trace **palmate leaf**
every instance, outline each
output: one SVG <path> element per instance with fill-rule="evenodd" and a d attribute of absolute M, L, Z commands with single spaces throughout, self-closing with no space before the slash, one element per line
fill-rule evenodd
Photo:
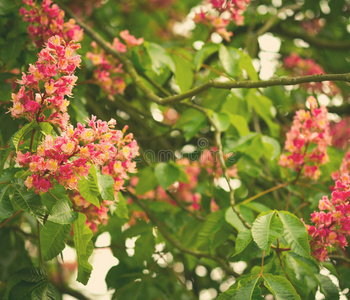
<path fill-rule="evenodd" d="M 102 199 L 107 200 L 115 200 L 114 193 L 114 187 L 113 189 L 114 182 L 113 178 L 109 175 L 102 175 L 100 171 L 98 170 L 96 170 L 97 180 Z"/>
<path fill-rule="evenodd" d="M 292 251 L 301 256 L 308 258 L 310 257 L 310 247 L 308 239 L 308 234 L 304 224 L 299 218 L 289 212 L 285 211 L 279 211 L 278 214 L 283 225 L 284 229 L 284 237 L 289 244 Z"/>
<path fill-rule="evenodd" d="M 263 250 L 269 253 L 271 245 L 275 240 L 283 234 L 283 226 L 277 215 L 275 211 L 271 211 L 269 212 L 261 213 L 254 222 L 252 228 L 252 235 L 254 240 L 259 247 Z"/>
<path fill-rule="evenodd" d="M 25 300 L 29 299 L 40 300 L 52 300 L 56 299 L 54 291 L 52 286 L 49 281 L 45 271 L 43 269 L 31 267 L 28 267 L 23 269 L 12 275 L 7 285 L 5 294 L 3 299 L 8 299 Z"/>
<path fill-rule="evenodd" d="M 324 294 L 325 298 L 326 299 L 339 300 L 340 294 L 339 296 L 339 291 L 338 287 L 334 284 L 330 278 L 321 274 L 315 274 L 319 284 L 321 293 Z"/>
<path fill-rule="evenodd" d="M 273 295 L 275 300 L 301 300 L 300 296 L 299 296 L 290 282 L 284 277 L 266 273 L 267 274 L 263 274 L 264 284 L 270 291 Z"/>
<path fill-rule="evenodd" d="M 258 274 L 254 275 L 247 275 L 239 277 L 235 283 L 225 292 L 219 295 L 218 300 L 262 300 L 261 291 L 259 287 L 260 278 Z"/>
<path fill-rule="evenodd" d="M 78 213 L 78 219 L 73 223 L 74 237 L 73 239 L 77 254 L 78 269 L 78 273 L 77 280 L 85 285 L 86 285 L 91 275 L 92 267 L 88 260 L 92 253 L 94 248 L 91 239 L 93 235 L 92 231 L 87 227 L 85 223 L 86 219 L 86 215 L 82 214 L 83 213 Z"/>
<path fill-rule="evenodd" d="M 69 224 L 63 225 L 65 224 L 58 224 L 48 221 L 47 220 L 44 227 L 42 227 L 40 231 L 40 235 L 42 254 L 44 260 L 50 260 L 57 256 L 58 254 L 62 252 L 65 247 L 65 241 L 68 237 L 71 230 L 71 225 Z"/>

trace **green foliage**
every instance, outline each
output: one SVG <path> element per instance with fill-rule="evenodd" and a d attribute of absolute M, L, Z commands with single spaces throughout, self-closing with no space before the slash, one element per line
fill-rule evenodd
<path fill-rule="evenodd" d="M 163 162 L 159 163 L 155 166 L 155 175 L 158 180 L 159 184 L 166 190 L 169 186 L 177 180 L 179 179 L 180 173 L 179 169 L 174 166 L 173 164 L 169 163 L 161 163 Z"/>

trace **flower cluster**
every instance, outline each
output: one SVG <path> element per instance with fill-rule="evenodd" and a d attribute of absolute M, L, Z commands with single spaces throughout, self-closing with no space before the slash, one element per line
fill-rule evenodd
<path fill-rule="evenodd" d="M 112 119 L 109 123 L 98 120 L 93 116 L 88 122 L 88 126 L 79 123 L 75 129 L 71 125 L 66 128 L 59 137 L 54 138 L 50 135 L 47 135 L 42 143 L 38 146 L 36 154 L 31 154 L 29 151 L 24 154 L 19 150 L 17 154 L 17 163 L 21 166 L 28 167 L 32 174 L 26 178 L 25 185 L 29 188 L 34 188 L 36 192 L 47 192 L 53 185 L 54 179 L 67 189 L 74 190 L 78 189 L 78 182 L 81 177 L 87 176 L 91 165 L 97 166 L 104 175 L 108 174 L 115 180 L 114 189 L 116 193 L 122 189 L 125 180 L 128 176 L 127 173 L 135 173 L 136 169 L 136 163 L 131 161 L 138 153 L 138 147 L 136 142 L 133 138 L 132 134 L 124 135 L 126 128 L 122 130 L 114 130 L 115 120 Z"/>
<path fill-rule="evenodd" d="M 324 261 L 328 256 L 328 252 L 332 251 L 335 247 L 339 246 L 343 248 L 347 245 L 346 237 L 349 237 L 350 233 L 350 175 L 344 174 L 335 183 L 335 185 L 332 189 L 331 200 L 327 196 L 323 196 L 319 203 L 318 207 L 320 211 L 316 211 L 311 214 L 311 220 L 315 225 L 306 225 L 309 234 L 312 238 L 310 243 L 313 256 L 320 261 Z"/>
<path fill-rule="evenodd" d="M 76 24 L 74 19 L 70 19 L 68 22 L 64 22 L 64 17 L 65 13 L 54 3 L 51 7 L 52 1 L 50 0 L 43 0 L 40 6 L 36 1 L 30 0 L 23 0 L 24 4 L 29 6 L 29 10 L 24 7 L 20 8 L 20 13 L 25 21 L 31 23 L 28 27 L 28 32 L 31 38 L 39 48 L 52 36 L 57 35 L 63 38 L 66 42 L 75 41 L 77 42 L 82 40 L 83 36 L 83 30 Z"/>
<path fill-rule="evenodd" d="M 100 0 L 91 0 L 87 1 L 83 0 L 74 0 L 69 3 L 70 8 L 74 11 L 74 13 L 80 17 L 84 17 L 89 16 L 93 13 L 94 10 L 102 6 L 105 2 L 106 1 Z"/>
<path fill-rule="evenodd" d="M 325 20 L 324 19 L 316 18 L 315 19 L 302 21 L 301 24 L 302 27 L 308 34 L 312 35 L 316 35 L 321 31 L 325 24 Z"/>
<path fill-rule="evenodd" d="M 45 48 L 40 51 L 38 60 L 34 65 L 30 65 L 28 74 L 23 73 L 22 78 L 18 83 L 22 85 L 18 93 L 12 93 L 12 99 L 13 105 L 10 109 L 11 115 L 15 118 L 25 117 L 30 121 L 36 120 L 38 123 L 43 122 L 47 122 L 58 125 L 63 129 L 66 127 L 69 117 L 67 113 L 67 107 L 70 103 L 65 97 L 71 95 L 72 89 L 78 78 L 74 75 L 75 67 L 79 67 L 81 60 L 79 55 L 75 55 L 75 50 L 80 48 L 80 45 L 73 42 L 66 44 L 61 37 L 56 35 L 50 38 Z"/>
<path fill-rule="evenodd" d="M 104 90 L 107 95 L 123 94 L 124 90 L 126 86 L 124 79 L 125 75 L 122 64 L 116 59 L 112 56 L 106 54 L 103 50 L 99 48 L 95 42 L 92 42 L 91 45 L 93 49 L 93 52 L 87 52 L 86 57 L 90 59 L 95 67 L 94 72 L 93 70 L 94 82 L 97 84 Z M 121 53 L 125 53 L 128 50 L 126 49 L 141 45 L 143 42 L 143 38 L 136 39 L 134 36 L 130 35 L 128 30 L 123 30 L 125 31 L 120 32 L 120 37 L 124 40 L 125 44 L 121 42 L 119 38 L 114 38 L 112 46 L 114 49 Z"/>
<path fill-rule="evenodd" d="M 161 201 L 169 203 L 175 206 L 177 206 L 175 199 L 182 202 L 189 210 L 198 211 L 202 209 L 201 198 L 202 198 L 201 194 L 196 191 L 197 186 L 200 178 L 200 174 L 203 173 L 208 177 L 208 176 L 215 180 L 222 176 L 222 169 L 217 156 L 217 151 L 215 147 L 210 150 L 205 148 L 198 161 L 191 161 L 187 158 L 178 159 L 176 163 L 183 168 L 183 170 L 186 175 L 186 181 L 177 181 L 168 188 L 168 192 L 164 190 L 160 185 L 156 189 L 139 196 L 139 199 L 146 199 L 149 201 Z M 146 214 L 136 211 L 131 216 L 129 224 L 132 225 L 136 222 L 136 219 L 141 219 L 148 220 Z M 237 177 L 237 169 L 235 165 L 228 168 L 228 173 L 230 177 Z M 219 207 L 213 197 L 210 204 L 210 211 L 213 212 L 217 211 Z M 132 191 L 138 182 L 138 177 L 133 177 L 131 180 L 131 187 L 128 189 Z M 227 160 L 232 156 L 228 155 L 224 158 Z M 132 203 L 131 198 L 128 203 Z"/>
<path fill-rule="evenodd" d="M 210 5 L 216 12 L 216 14 L 212 14 L 210 11 L 208 12 L 203 11 L 196 13 L 194 18 L 194 22 L 198 24 L 200 23 L 205 25 L 212 32 L 216 32 L 223 38 L 228 42 L 234 33 L 227 31 L 227 27 L 231 22 L 237 25 L 242 25 L 244 21 L 244 17 L 243 14 L 247 6 L 250 2 L 250 0 L 209 0 Z"/>
<path fill-rule="evenodd" d="M 288 151 L 287 154 L 282 154 L 280 158 L 279 164 L 284 167 L 287 167 L 296 171 L 305 176 L 316 180 L 319 178 L 320 174 L 319 166 L 326 163 L 329 159 L 327 153 L 327 145 L 331 145 L 331 137 L 329 133 L 329 123 L 327 119 L 327 110 L 324 106 L 318 107 L 317 100 L 311 96 L 307 99 L 311 107 L 311 111 L 300 110 L 296 112 L 291 129 L 287 134 L 287 137 L 285 143 L 285 150 Z"/>
<path fill-rule="evenodd" d="M 337 123 L 335 122 L 331 122 L 330 125 L 330 133 L 332 137 L 332 145 L 337 148 L 344 150 L 349 146 L 350 138 L 350 118 L 348 117 L 344 117 L 341 121 Z"/>
<path fill-rule="evenodd" d="M 100 224 L 106 225 L 109 217 L 108 214 L 109 210 L 109 206 L 113 204 L 113 201 L 104 200 L 100 205 L 100 208 L 88 202 L 75 190 L 70 196 L 73 206 L 74 210 L 84 214 L 87 216 L 86 225 L 91 229 L 93 233 L 96 233 Z"/>
<path fill-rule="evenodd" d="M 332 174 L 332 178 L 333 180 L 337 180 L 343 175 L 350 174 L 350 150 L 348 150 L 345 154 L 344 159 L 343 157 L 342 163 L 340 167 L 339 171 L 333 172 Z"/>
<path fill-rule="evenodd" d="M 56 35 L 48 39 L 46 47 L 40 51 L 38 60 L 35 65 L 30 65 L 28 74 L 23 73 L 22 78 L 19 82 L 22 86 L 17 94 L 12 94 L 13 106 L 10 110 L 13 117 L 25 117 L 30 121 L 47 122 L 61 126 L 61 132 L 59 136 L 46 135 L 42 141 L 38 141 L 36 151 L 17 152 L 16 162 L 22 167 L 28 168 L 29 174 L 24 183 L 28 189 L 34 189 L 36 193 L 44 193 L 52 189 L 56 181 L 66 189 L 71 198 L 74 209 L 87 215 L 87 224 L 95 232 L 99 223 L 106 223 L 109 201 L 102 201 L 100 209 L 89 203 L 79 194 L 79 180 L 89 175 L 90 168 L 96 167 L 102 174 L 111 176 L 115 182 L 113 186 L 116 199 L 119 191 L 123 189 L 124 182 L 128 177 L 128 173 L 136 173 L 136 162 L 131 161 L 138 155 L 138 146 L 131 133 L 126 135 L 127 126 L 122 130 L 115 130 L 116 121 L 112 118 L 108 123 L 97 119 L 93 116 L 87 120 L 87 124 L 78 123 L 76 128 L 68 124 L 69 118 L 67 111 L 68 101 L 64 98 L 71 95 L 73 86 L 77 79 L 73 74 L 75 69 L 80 63 L 80 56 L 75 55 L 75 50 L 81 46 L 72 42 L 67 45 L 61 36 Z"/>
<path fill-rule="evenodd" d="M 244 17 L 243 14 L 250 3 L 250 0 L 209 0 L 209 1 L 213 8 L 219 12 L 221 14 L 225 12 L 230 14 L 230 18 L 231 16 L 230 20 L 237 25 L 242 25 L 244 21 Z"/>
<path fill-rule="evenodd" d="M 314 59 L 305 59 L 301 58 L 298 54 L 292 53 L 291 55 L 284 58 L 284 65 L 286 69 L 290 70 L 293 75 L 299 76 L 303 76 L 321 74 L 326 74 L 322 67 L 315 63 Z M 303 87 L 308 90 L 313 91 L 317 93 L 323 93 L 331 96 L 339 93 L 339 88 L 332 82 L 311 82 L 302 84 Z"/>
<path fill-rule="evenodd" d="M 219 16 L 215 16 L 201 11 L 200 13 L 196 13 L 195 17 L 194 18 L 194 22 L 197 24 L 204 24 L 210 31 L 211 32 L 215 32 L 217 33 L 223 38 L 227 41 L 230 41 L 230 39 L 233 35 L 233 33 L 228 31 L 226 27 L 229 25 L 230 21 L 226 19 L 224 19 Z"/>

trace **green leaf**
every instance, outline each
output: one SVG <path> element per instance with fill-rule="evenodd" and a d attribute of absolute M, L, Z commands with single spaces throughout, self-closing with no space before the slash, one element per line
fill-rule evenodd
<path fill-rule="evenodd" d="M 28 133 L 37 126 L 37 125 L 36 121 L 32 121 L 32 122 L 27 124 L 14 134 L 12 141 L 12 142 L 14 146 L 16 151 L 18 151 L 18 146 L 21 141 L 27 133 Z"/>
<path fill-rule="evenodd" d="M 72 224 L 77 218 L 78 217 L 77 212 L 73 211 L 70 204 L 71 202 L 67 195 L 62 195 L 61 197 L 53 207 L 50 214 L 48 218 L 49 221 L 60 224 Z"/>
<path fill-rule="evenodd" d="M 283 228 L 282 224 L 277 215 L 275 211 L 269 211 L 271 212 L 261 213 L 253 223 L 252 229 L 252 235 L 254 240 L 258 246 L 268 254 L 270 251 L 271 244 L 279 237 L 283 234 Z"/>
<path fill-rule="evenodd" d="M 0 15 L 6 15 L 8 14 L 16 8 L 18 4 L 15 2 L 11 0 L 0 0 Z"/>
<path fill-rule="evenodd" d="M 230 224 L 239 232 L 245 230 L 246 228 L 235 212 L 233 210 L 231 207 L 229 207 L 226 212 L 225 217 L 226 222 Z"/>
<path fill-rule="evenodd" d="M 114 183 L 114 182 L 113 178 L 109 175 L 102 175 L 100 171 L 98 169 L 97 171 L 97 180 L 99 188 L 100 193 L 101 191 L 101 196 L 103 200 L 115 200 L 114 191 L 114 187 L 113 189 Z"/>
<path fill-rule="evenodd" d="M 25 39 L 23 35 L 19 35 L 21 36 L 16 36 L 16 38 L 11 39 L 7 39 L 5 45 L 2 45 L 0 49 L 0 53 L 1 59 L 5 62 L 10 62 L 10 61 L 15 59 L 21 54 L 22 48 L 25 42 Z"/>
<path fill-rule="evenodd" d="M 179 169 L 177 168 L 173 165 L 169 163 L 165 163 L 161 162 L 156 165 L 155 170 L 155 174 L 160 184 L 165 190 L 179 178 L 180 174 Z"/>
<path fill-rule="evenodd" d="M 320 286 L 320 290 L 323 295 L 324 293 L 325 299 L 339 300 L 340 295 L 339 294 L 339 290 L 338 288 L 332 281 L 328 276 L 326 276 L 319 274 L 315 274 Z"/>
<path fill-rule="evenodd" d="M 252 240 L 252 236 L 251 229 L 243 229 L 238 233 L 235 244 L 235 251 L 234 256 L 242 252 L 249 244 Z"/>
<path fill-rule="evenodd" d="M 41 131 L 47 135 L 51 134 L 52 130 L 53 130 L 53 126 L 50 123 L 46 122 L 40 122 L 39 124 Z"/>
<path fill-rule="evenodd" d="M 141 173 L 139 179 L 135 189 L 137 195 L 142 195 L 149 191 L 150 190 L 152 190 L 158 185 L 158 181 L 151 167 L 146 167 L 139 172 Z"/>
<path fill-rule="evenodd" d="M 219 131 L 223 132 L 227 130 L 229 128 L 230 124 L 230 118 L 228 114 L 221 112 L 219 113 L 213 112 L 212 119 L 213 121 L 216 125 L 219 130 Z"/>
<path fill-rule="evenodd" d="M 249 92 L 247 96 L 247 100 L 249 104 L 254 110 L 265 122 L 269 128 L 271 135 L 277 137 L 279 136 L 279 127 L 272 119 L 272 113 L 273 105 L 272 101 L 268 98 L 262 95 L 257 95 L 255 90 L 254 89 Z"/>
<path fill-rule="evenodd" d="M 52 209 L 56 204 L 60 198 L 65 197 L 66 197 L 66 189 L 62 186 L 56 182 L 53 186 L 53 188 L 47 193 L 43 193 L 40 195 L 41 199 L 41 201 L 48 209 L 50 213 Z"/>
<path fill-rule="evenodd" d="M 280 154 L 281 151 L 280 144 L 277 140 L 272 138 L 268 136 L 263 135 L 261 139 L 262 141 L 265 152 L 265 157 L 271 160 L 275 160 Z"/>
<path fill-rule="evenodd" d="M 292 251 L 301 256 L 308 258 L 310 257 L 310 247 L 308 239 L 308 234 L 304 224 L 299 218 L 289 212 L 285 211 L 279 211 L 278 214 L 283 224 L 284 230 L 284 237 L 289 244 Z"/>
<path fill-rule="evenodd" d="M 84 178 L 84 177 L 79 180 L 78 183 L 79 191 L 81 195 L 85 200 L 94 205 L 100 208 L 100 203 L 99 198 L 101 197 L 98 185 L 97 180 L 96 170 L 94 166 L 91 166 L 89 172 L 88 179 Z"/>
<path fill-rule="evenodd" d="M 88 260 L 92 253 L 94 248 L 91 239 L 93 235 L 92 231 L 87 226 L 85 223 L 86 221 L 86 215 L 82 214 L 83 213 L 78 213 L 78 218 L 73 224 L 74 235 L 73 239 L 77 254 L 78 272 L 77 281 L 81 282 L 82 284 L 86 285 L 90 277 L 93 268 L 92 267 Z"/>
<path fill-rule="evenodd" d="M 266 273 L 267 274 L 263 274 L 264 282 L 265 285 L 270 291 L 273 295 L 276 300 L 301 300 L 300 296 L 297 293 L 292 285 L 285 277 Z"/>
<path fill-rule="evenodd" d="M 194 58 L 194 62 L 197 72 L 201 67 L 202 65 L 208 57 L 215 53 L 219 50 L 219 45 L 217 44 L 206 44 L 197 52 Z"/>
<path fill-rule="evenodd" d="M 197 238 L 195 243 L 195 247 L 198 248 L 202 246 L 202 245 L 206 245 L 207 250 L 210 252 L 212 249 L 212 244 L 213 238 L 216 232 L 218 232 L 225 223 L 225 212 L 224 210 L 220 210 L 213 213 L 211 213 L 199 230 L 197 233 Z"/>
<path fill-rule="evenodd" d="M 122 194 L 122 193 L 119 192 L 118 195 L 118 202 L 117 207 L 115 211 L 116 214 L 120 219 L 129 220 L 129 216 L 127 203 L 126 200 Z"/>
<path fill-rule="evenodd" d="M 186 141 L 188 141 L 200 130 L 207 126 L 207 122 L 206 118 L 204 114 L 194 109 L 190 108 L 190 109 L 185 110 L 181 115 L 176 124 L 175 127 L 182 129 L 184 132 L 184 136 Z"/>
<path fill-rule="evenodd" d="M 71 230 L 71 225 L 67 224 L 66 225 L 53 223 L 54 222 L 47 221 L 40 231 L 40 235 L 42 254 L 44 261 L 50 260 L 54 258 L 62 252 L 65 247 L 65 242 L 68 237 Z"/>
<path fill-rule="evenodd" d="M 34 216 L 38 221 L 42 223 L 44 218 L 45 213 L 45 209 L 42 204 L 39 195 L 35 194 L 35 192 L 31 190 L 27 191 L 23 184 L 16 183 L 11 186 L 13 186 L 15 191 L 12 200 L 18 207 Z"/>
<path fill-rule="evenodd" d="M 147 50 L 152 62 L 152 68 L 154 72 L 158 75 L 160 75 L 161 69 L 168 67 L 174 74 L 176 69 L 174 62 L 171 57 L 167 54 L 164 48 L 159 45 L 155 43 L 147 42 L 145 42 L 144 45 Z"/>
<path fill-rule="evenodd" d="M 14 210 L 10 200 L 9 197 L 10 192 L 9 185 L 0 185 L 0 221 L 4 219 L 6 219 L 12 216 L 14 212 Z"/>
<path fill-rule="evenodd" d="M 262 300 L 261 291 L 259 285 L 260 278 L 259 275 L 245 275 L 238 278 L 236 282 L 225 292 L 219 295 L 218 300 Z"/>
<path fill-rule="evenodd" d="M 12 85 L 10 83 L 4 82 L 0 82 L 0 100 L 5 102 L 10 100 L 12 92 Z"/>
<path fill-rule="evenodd" d="M 252 63 L 251 58 L 251 57 L 240 50 L 235 50 L 240 54 L 239 63 L 240 68 L 245 69 L 250 79 L 256 81 L 258 80 L 258 75 Z"/>
<path fill-rule="evenodd" d="M 192 86 L 193 81 L 194 77 L 193 71 L 189 62 L 183 58 L 175 55 L 173 55 L 173 59 L 175 63 L 175 73 L 174 75 L 176 84 L 179 86 L 180 90 L 182 93 L 188 91 Z"/>
<path fill-rule="evenodd" d="M 234 77 L 241 74 L 241 69 L 239 65 L 240 54 L 238 53 L 236 49 L 232 48 L 228 48 L 223 45 L 220 45 L 219 53 L 219 57 L 220 61 L 224 68 L 227 74 L 233 77 Z"/>
<path fill-rule="evenodd" d="M 236 128 L 238 132 L 241 137 L 248 135 L 250 132 L 247 121 L 244 117 L 239 115 L 235 114 L 228 113 L 230 119 L 230 123 Z"/>

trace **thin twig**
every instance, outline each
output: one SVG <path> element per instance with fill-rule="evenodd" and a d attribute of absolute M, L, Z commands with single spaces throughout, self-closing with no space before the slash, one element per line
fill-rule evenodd
<path fill-rule="evenodd" d="M 0 229 L 3 227 L 9 222 L 13 219 L 18 215 L 23 212 L 23 210 L 19 210 L 15 213 L 1 224 L 0 227 Z"/>

